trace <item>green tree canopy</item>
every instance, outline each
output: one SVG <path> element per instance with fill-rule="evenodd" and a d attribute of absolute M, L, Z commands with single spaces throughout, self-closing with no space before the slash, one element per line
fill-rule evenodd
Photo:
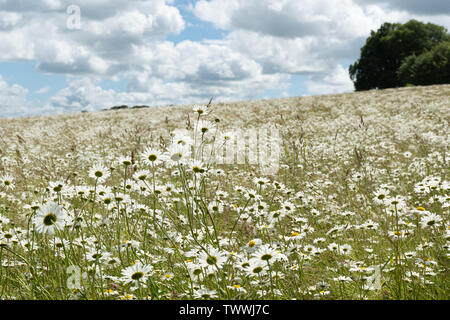
<path fill-rule="evenodd" d="M 419 56 L 413 55 L 410 56 L 405 59 L 398 71 L 398 78 L 404 83 L 417 85 L 440 84 L 450 83 L 450 42 L 446 40 L 429 51 L 427 50 Z"/>
<path fill-rule="evenodd" d="M 438 60 L 444 55 L 441 51 L 433 53 L 434 48 L 444 42 L 450 41 L 450 36 L 444 27 L 429 23 L 426 24 L 415 20 L 411 20 L 405 24 L 393 23 L 384 23 L 376 32 L 372 31 L 370 36 L 361 50 L 361 54 L 360 59 L 350 66 L 349 70 L 350 76 L 353 81 L 357 91 L 364 90 L 389 88 L 405 86 L 408 83 L 417 84 L 409 78 L 411 72 L 408 68 L 417 68 L 414 75 L 419 77 L 421 68 L 419 68 L 417 59 L 426 51 L 433 55 L 433 62 Z M 446 65 L 442 61 L 437 65 Z M 427 56 L 427 60 L 432 58 Z"/>

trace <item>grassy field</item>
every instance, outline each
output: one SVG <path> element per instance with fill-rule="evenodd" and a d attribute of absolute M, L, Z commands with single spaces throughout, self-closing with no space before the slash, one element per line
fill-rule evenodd
<path fill-rule="evenodd" d="M 0 299 L 449 299 L 449 279 L 450 207 L 449 158 L 450 85 L 320 96 L 230 103 L 213 103 L 208 107 L 180 106 L 0 120 Z M 252 151 L 259 152 L 258 163 L 241 163 L 236 159 L 225 165 L 216 159 L 221 149 L 238 150 L 230 143 L 246 141 L 247 158 Z M 279 156 L 251 147 L 257 144 L 251 135 L 262 128 L 281 137 L 275 141 Z M 276 170 L 268 174 L 261 162 L 273 159 Z"/>

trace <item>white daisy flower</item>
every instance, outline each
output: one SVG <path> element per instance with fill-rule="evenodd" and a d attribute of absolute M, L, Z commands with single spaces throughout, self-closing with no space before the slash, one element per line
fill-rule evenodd
<path fill-rule="evenodd" d="M 143 151 L 141 154 L 142 160 L 143 158 L 144 163 L 150 166 L 159 164 L 162 160 L 162 154 L 159 150 L 149 147 Z"/>
<path fill-rule="evenodd" d="M 145 265 L 140 262 L 137 262 L 137 263 L 131 266 L 126 268 L 122 271 L 122 275 L 121 279 L 124 284 L 128 284 L 131 283 L 135 285 L 146 282 L 148 277 L 149 277 L 152 270 L 152 267 L 149 265 Z"/>
<path fill-rule="evenodd" d="M 36 231 L 43 234 L 47 234 L 54 235 L 57 228 L 59 230 L 63 228 L 66 222 L 67 215 L 62 207 L 56 203 L 48 202 L 41 207 L 37 212 L 33 220 L 35 227 Z"/>
<path fill-rule="evenodd" d="M 0 186 L 4 187 L 6 190 L 10 190 L 14 189 L 14 178 L 10 175 L 9 174 L 2 176 L 0 179 Z"/>
<path fill-rule="evenodd" d="M 90 177 L 96 180 L 101 183 L 105 181 L 109 178 L 111 174 L 109 168 L 107 168 L 101 164 L 95 164 L 89 171 L 89 177 Z"/>
<path fill-rule="evenodd" d="M 215 266 L 220 269 L 228 259 L 227 258 L 227 254 L 211 246 L 209 246 L 206 252 L 203 251 L 198 255 L 199 263 L 202 267 L 206 267 Z"/>
<path fill-rule="evenodd" d="M 442 221 L 442 217 L 433 213 L 429 213 L 421 218 L 421 225 L 423 228 L 432 227 L 439 227 Z"/>

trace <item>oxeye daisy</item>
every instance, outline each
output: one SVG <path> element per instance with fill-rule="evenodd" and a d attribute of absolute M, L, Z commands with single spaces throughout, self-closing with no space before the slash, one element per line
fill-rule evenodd
<path fill-rule="evenodd" d="M 199 264 L 204 267 L 207 267 L 214 266 L 218 268 L 221 268 L 227 260 L 227 254 L 211 246 L 209 246 L 207 250 L 207 252 L 202 251 L 199 255 L 198 258 Z"/>
<path fill-rule="evenodd" d="M 289 241 L 290 240 L 295 241 L 303 239 L 305 236 L 305 234 L 300 232 L 294 231 L 290 233 L 290 235 L 285 237 L 285 240 Z"/>
<path fill-rule="evenodd" d="M 202 174 L 206 172 L 206 168 L 203 164 L 202 162 L 195 160 L 190 164 L 190 167 L 193 173 L 196 174 Z"/>
<path fill-rule="evenodd" d="M 122 275 L 121 279 L 122 281 L 125 285 L 131 283 L 135 285 L 146 282 L 148 277 L 150 276 L 150 272 L 152 271 L 152 267 L 149 265 L 145 265 L 140 262 L 137 262 L 137 263 L 131 266 L 126 268 L 122 271 Z"/>
<path fill-rule="evenodd" d="M 165 273 L 161 278 L 162 281 L 168 281 L 173 279 L 174 275 L 173 273 Z"/>
<path fill-rule="evenodd" d="M 41 207 L 36 213 L 36 215 L 33 220 L 34 225 L 37 232 L 44 234 L 49 234 L 51 235 L 55 234 L 55 229 L 59 230 L 63 228 L 66 222 L 67 216 L 64 210 L 61 206 L 57 204 L 52 202 L 48 202 Z"/>
<path fill-rule="evenodd" d="M 149 147 L 148 148 L 143 151 L 145 152 L 142 152 L 141 156 L 145 164 L 149 165 L 150 166 L 159 164 L 162 160 L 162 154 L 159 150 Z"/>
<path fill-rule="evenodd" d="M 51 192 L 60 193 L 65 189 L 66 185 L 67 184 L 61 181 L 53 181 L 49 183 L 49 189 Z"/>
<path fill-rule="evenodd" d="M 140 170 L 136 172 L 135 172 L 133 176 L 134 179 L 138 181 L 146 181 L 150 176 L 151 178 L 151 174 L 149 170 Z"/>
<path fill-rule="evenodd" d="M 248 265 L 245 270 L 248 276 L 257 276 L 262 275 L 266 273 L 268 264 L 264 261 L 261 260 L 257 258 L 253 258 L 248 261 Z"/>
<path fill-rule="evenodd" d="M 348 244 L 344 244 L 339 247 L 339 253 L 345 255 L 351 254 L 350 253 L 352 249 L 352 247 Z"/>
<path fill-rule="evenodd" d="M 225 175 L 225 171 L 222 169 L 216 169 L 212 170 L 212 173 L 218 176 L 223 176 Z"/>
<path fill-rule="evenodd" d="M 10 221 L 9 219 L 5 217 L 0 214 L 0 225 L 3 225 L 1 224 L 5 225 L 9 223 Z"/>
<path fill-rule="evenodd" d="M 121 296 L 118 298 L 121 300 L 134 300 L 137 298 L 132 294 L 126 294 Z"/>
<path fill-rule="evenodd" d="M 262 189 L 263 189 L 268 185 L 269 181 L 267 178 L 254 178 L 253 181 L 256 185 Z"/>
<path fill-rule="evenodd" d="M 106 296 L 112 296 L 120 294 L 118 292 L 118 291 L 111 289 L 107 289 L 105 292 Z"/>
<path fill-rule="evenodd" d="M 234 291 L 241 293 L 247 293 L 247 292 L 242 286 L 238 284 L 233 284 L 235 285 L 229 285 L 228 288 Z"/>
<path fill-rule="evenodd" d="M 421 221 L 421 225 L 423 228 L 432 227 L 439 227 L 443 218 L 433 213 L 430 213 L 422 217 Z"/>
<path fill-rule="evenodd" d="M 250 253 L 252 253 L 256 251 L 262 244 L 262 240 L 260 239 L 253 239 L 247 243 L 245 247 L 245 250 Z"/>
<path fill-rule="evenodd" d="M 173 144 L 190 147 L 191 146 L 193 145 L 193 141 L 190 135 L 186 130 L 186 132 L 182 131 L 184 132 L 177 132 L 173 135 L 172 142 Z"/>
<path fill-rule="evenodd" d="M 61 249 L 65 246 L 67 246 L 71 243 L 69 241 L 62 239 L 58 238 L 60 237 L 56 237 L 50 240 L 50 246 L 55 250 Z"/>
<path fill-rule="evenodd" d="M 273 248 L 270 245 L 266 244 L 261 246 L 254 252 L 253 256 L 256 258 L 266 262 L 269 263 L 275 260 L 277 260 L 276 259 L 278 255 L 278 251 Z"/>
<path fill-rule="evenodd" d="M 14 178 L 10 175 L 5 175 L 0 178 L 0 186 L 1 186 L 7 190 L 11 190 L 14 189 Z"/>
<path fill-rule="evenodd" d="M 169 146 L 168 151 L 168 155 L 169 159 L 175 162 L 182 162 L 189 158 L 191 154 L 191 147 L 188 145 L 177 144 L 173 144 Z"/>
<path fill-rule="evenodd" d="M 119 258 L 108 256 L 104 263 L 104 267 L 105 266 L 109 268 L 113 268 L 121 264 L 119 263 L 121 262 Z"/>
<path fill-rule="evenodd" d="M 367 222 L 363 224 L 363 228 L 369 230 L 376 230 L 378 227 L 378 223 L 374 222 L 371 220 L 367 221 Z"/>
<path fill-rule="evenodd" d="M 194 291 L 194 298 L 197 299 L 204 299 L 208 300 L 211 299 L 218 298 L 217 291 L 215 290 L 209 290 L 205 288 L 201 288 Z"/>
<path fill-rule="evenodd" d="M 269 220 L 273 222 L 284 217 L 286 214 L 284 210 L 277 210 L 275 211 L 270 213 Z"/>
<path fill-rule="evenodd" d="M 378 204 L 384 204 L 386 199 L 388 196 L 390 192 L 390 190 L 385 188 L 379 188 L 375 193 L 375 195 L 373 199 L 374 202 Z"/>
<path fill-rule="evenodd" d="M 111 176 L 109 168 L 106 167 L 100 164 L 95 164 L 89 171 L 89 177 L 96 180 L 101 183 L 105 181 Z"/>
<path fill-rule="evenodd" d="M 133 163 L 133 161 L 131 157 L 127 156 L 120 156 L 118 159 L 118 163 L 125 166 L 131 166 Z"/>
<path fill-rule="evenodd" d="M 244 195 L 246 198 L 247 199 L 256 199 L 258 198 L 258 194 L 257 194 L 256 190 L 251 189 L 247 189 L 246 192 L 246 194 Z"/>
<path fill-rule="evenodd" d="M 303 247 L 304 251 L 311 254 L 315 252 L 316 251 L 316 247 L 312 245 L 308 244 L 309 245 L 306 245 Z"/>
<path fill-rule="evenodd" d="M 108 252 L 101 250 L 99 250 L 91 249 L 86 255 L 87 260 L 92 262 L 96 261 L 97 262 L 102 263 L 108 260 L 111 256 L 112 255 Z"/>
<path fill-rule="evenodd" d="M 196 126 L 197 131 L 203 135 L 204 135 L 211 132 L 214 128 L 214 124 L 211 122 L 207 120 L 199 120 Z"/>
<path fill-rule="evenodd" d="M 209 211 L 213 213 L 222 213 L 223 211 L 223 204 L 221 202 L 217 201 L 212 201 L 214 202 L 209 203 L 208 208 Z"/>
<path fill-rule="evenodd" d="M 293 211 L 295 208 L 295 206 L 292 202 L 286 201 L 282 204 L 282 209 L 287 213 L 289 213 Z"/>
<path fill-rule="evenodd" d="M 199 115 L 199 116 L 202 115 L 207 115 L 209 111 L 209 110 L 208 106 L 204 105 L 196 105 L 193 107 L 193 111 Z"/>

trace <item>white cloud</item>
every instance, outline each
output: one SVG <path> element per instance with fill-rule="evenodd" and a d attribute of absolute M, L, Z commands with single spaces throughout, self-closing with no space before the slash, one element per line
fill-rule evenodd
<path fill-rule="evenodd" d="M 150 73 L 142 72 L 129 75 L 135 82 L 131 82 L 132 89 L 128 92 L 117 92 L 111 89 L 106 90 L 101 87 L 100 81 L 89 78 L 72 79 L 68 81 L 68 86 L 55 94 L 44 107 L 45 113 L 74 112 L 83 110 L 92 111 L 108 108 L 117 105 L 160 105 L 205 103 L 211 98 L 218 102 L 255 99 L 261 96 L 266 89 L 276 89 L 285 90 L 289 86 L 286 82 L 290 76 L 280 74 L 276 75 L 263 75 L 259 72 L 248 79 L 215 81 L 209 81 L 202 80 L 198 82 L 189 80 L 171 81 L 165 81 L 158 77 L 152 77 Z"/>
<path fill-rule="evenodd" d="M 44 94 L 49 92 L 50 91 L 50 87 L 46 86 L 47 87 L 43 87 L 35 91 L 35 94 Z"/>
<path fill-rule="evenodd" d="M 236 0 L 228 1 L 216 0 L 208 1 L 202 0 L 197 2 L 193 10 L 200 19 L 211 22 L 218 28 L 229 30 L 247 30 L 283 38 L 296 38 L 306 36 L 329 35 L 337 35 L 345 37 L 361 36 L 368 33 L 375 25 L 360 6 L 356 5 L 350 0 L 283 0 Z"/>
<path fill-rule="evenodd" d="M 81 10 L 81 30 L 71 30 L 67 28 L 66 20 L 70 17 L 66 12 L 66 8 L 73 3 L 69 1 L 44 0 L 34 1 L 30 4 L 20 1 L 2 0 L 0 4 L 0 10 L 8 13 L 0 21 L 0 36 L 2 43 L 0 50 L 0 60 L 13 60 L 22 59 L 39 61 L 38 70 L 53 73 L 104 75 L 112 76 L 127 68 L 130 61 L 123 61 L 123 57 L 130 51 L 133 45 L 142 45 L 172 33 L 180 33 L 185 27 L 185 23 L 178 9 L 170 5 L 170 1 L 160 0 L 145 1 L 133 0 L 99 0 L 93 1 L 81 0 L 77 2 Z M 5 29 L 8 25 L 14 28 Z"/>
<path fill-rule="evenodd" d="M 309 92 L 313 94 L 329 94 L 345 92 L 350 92 L 354 90 L 354 86 L 351 80 L 347 71 L 339 64 L 331 73 L 323 75 L 316 75 L 312 77 L 313 78 L 306 83 Z"/>
<path fill-rule="evenodd" d="M 412 13 L 423 15 L 432 15 L 436 14 L 439 15 L 443 13 L 450 13 L 450 2 L 445 0 L 386 0 L 355 0 L 356 3 L 364 5 L 369 4 L 375 4 L 382 5 L 388 8 L 392 9 L 403 10 Z"/>
<path fill-rule="evenodd" d="M 82 110 L 91 111 L 113 106 L 116 102 L 118 103 L 115 91 L 111 89 L 109 90 L 105 90 L 101 88 L 96 81 L 88 78 L 84 78 L 80 79 L 72 79 L 68 81 L 68 87 L 61 90 L 54 95 L 45 106 L 44 108 L 46 112 L 77 112 Z"/>
<path fill-rule="evenodd" d="M 14 12 L 0 11 L 0 30 L 12 28 L 18 24 L 22 18 L 22 14 Z"/>
<path fill-rule="evenodd" d="M 0 61 L 21 60 L 36 61 L 36 71 L 53 74 L 65 74 L 69 76 L 68 87 L 60 91 L 45 104 L 45 112 L 96 110 L 120 104 L 180 104 L 204 101 L 212 97 L 222 101 L 253 99 L 264 96 L 266 90 L 281 90 L 285 96 L 292 75 L 307 75 L 306 89 L 311 93 L 332 93 L 352 90 L 353 86 L 342 63 L 356 60 L 367 36 L 384 22 L 404 22 L 412 18 L 450 26 L 449 13 L 441 11 L 447 6 L 434 0 L 430 2 L 408 1 L 360 0 L 200 0 L 186 6 L 197 18 L 210 23 L 216 28 L 226 31 L 222 39 L 196 42 L 187 40 L 176 43 L 167 41 L 167 35 L 179 34 L 189 27 L 173 0 L 37 0 L 33 1 L 15 0 L 0 0 Z M 78 5 L 81 10 L 81 30 L 69 30 L 66 26 L 68 5 Z M 26 101 L 26 92 L 8 85 L 3 80 L 3 97 L 8 91 L 11 95 L 8 105 L 15 100 L 30 109 Z M 128 80 L 128 93 L 102 89 L 102 79 L 119 80 L 119 78 Z M 45 93 L 47 89 L 42 87 L 36 94 Z M 428 8 L 422 3 L 428 3 L 432 8 Z"/>
<path fill-rule="evenodd" d="M 196 2 L 193 11 L 200 19 L 211 22 L 217 28 L 229 31 L 225 39 L 218 41 L 249 58 L 261 63 L 265 74 L 279 73 L 290 74 L 302 74 L 309 77 L 307 88 L 311 93 L 329 93 L 352 90 L 353 86 L 348 76 L 348 72 L 341 66 L 342 61 L 353 61 L 358 58 L 361 47 L 372 30 L 376 30 L 385 22 L 405 22 L 413 18 L 421 19 L 394 5 L 395 10 L 380 1 L 322 0 L 233 0 L 229 1 L 213 0 L 201 0 Z M 447 12 L 444 20 L 442 16 L 426 17 L 425 21 L 447 22 L 450 16 Z"/>
<path fill-rule="evenodd" d="M 21 113 L 28 112 L 30 107 L 27 100 L 28 90 L 16 84 L 10 85 L 3 79 L 2 75 L 0 75 L 0 111 L 4 117 L 11 117 L 20 115 Z"/>

